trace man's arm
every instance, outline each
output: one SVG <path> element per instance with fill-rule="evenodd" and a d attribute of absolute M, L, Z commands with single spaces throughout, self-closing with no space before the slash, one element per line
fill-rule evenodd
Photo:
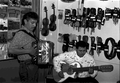
<path fill-rule="evenodd" d="M 30 49 L 26 49 L 14 48 L 9 48 L 8 51 L 8 53 L 19 55 L 24 54 L 30 54 Z"/>
<path fill-rule="evenodd" d="M 22 31 L 18 32 L 17 32 L 13 39 L 10 43 L 8 47 L 8 53 L 13 54 L 19 55 L 24 54 L 31 54 L 31 55 L 35 53 L 35 51 L 34 53 L 35 49 L 31 47 L 32 48 L 25 48 L 23 47 L 31 42 L 23 42 L 24 38 L 24 32 L 20 32 Z"/>
<path fill-rule="evenodd" d="M 54 57 L 53 60 L 54 70 L 55 68 L 56 72 L 60 72 L 61 70 L 61 63 L 65 61 L 66 61 L 66 56 L 63 52 L 63 54 L 59 54 L 59 55 Z"/>

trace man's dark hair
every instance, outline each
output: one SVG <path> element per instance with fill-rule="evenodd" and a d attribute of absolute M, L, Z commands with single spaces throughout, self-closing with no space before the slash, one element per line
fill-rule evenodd
<path fill-rule="evenodd" d="M 23 15 L 22 21 L 22 25 L 26 24 L 24 22 L 25 18 L 26 20 L 33 19 L 39 21 L 39 15 L 38 17 L 37 13 L 30 11 L 32 12 L 28 12 Z"/>
<path fill-rule="evenodd" d="M 88 48 L 89 44 L 88 43 L 83 41 L 80 41 L 76 43 L 76 49 L 80 48 L 78 47 L 83 47 L 84 49 L 84 47 Z"/>

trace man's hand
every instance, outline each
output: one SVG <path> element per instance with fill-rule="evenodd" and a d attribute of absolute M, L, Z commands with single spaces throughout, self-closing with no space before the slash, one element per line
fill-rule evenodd
<path fill-rule="evenodd" d="M 64 75 L 62 71 L 61 71 L 57 74 L 62 78 L 64 78 Z"/>
<path fill-rule="evenodd" d="M 37 52 L 37 49 L 33 48 L 32 46 L 29 50 L 29 54 L 33 56 L 36 56 Z"/>
<path fill-rule="evenodd" d="M 89 74 L 93 74 L 94 73 L 94 69 L 90 68 L 89 68 L 88 72 Z"/>

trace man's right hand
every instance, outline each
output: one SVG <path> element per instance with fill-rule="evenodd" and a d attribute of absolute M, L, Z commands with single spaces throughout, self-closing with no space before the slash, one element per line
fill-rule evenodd
<path fill-rule="evenodd" d="M 64 78 L 64 75 L 62 71 L 61 71 L 57 74 L 62 78 Z"/>
<path fill-rule="evenodd" d="M 36 56 L 37 52 L 37 49 L 33 48 L 32 46 L 29 50 L 29 54 L 33 56 Z"/>

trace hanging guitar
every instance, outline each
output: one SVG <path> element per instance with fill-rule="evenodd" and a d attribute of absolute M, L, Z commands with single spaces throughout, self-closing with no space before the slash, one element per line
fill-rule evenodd
<path fill-rule="evenodd" d="M 50 22 L 49 27 L 50 32 L 51 31 L 55 31 L 57 27 L 55 22 L 56 20 L 55 10 L 55 6 L 56 5 L 52 4 L 53 13 L 50 17 L 51 24 Z"/>
<path fill-rule="evenodd" d="M 113 11 L 112 9 L 113 13 L 112 18 L 113 22 L 115 25 L 118 24 L 119 12 L 119 8 L 115 7 L 114 7 Z"/>
<path fill-rule="evenodd" d="M 120 41 L 119 39 L 117 46 L 117 56 L 120 61 Z"/>
<path fill-rule="evenodd" d="M 75 78 L 76 72 L 80 72 L 89 71 L 89 68 L 93 68 L 91 69 L 96 70 L 103 72 L 109 72 L 113 71 L 113 66 L 111 65 L 103 65 L 99 66 L 87 67 L 81 67 L 81 64 L 77 62 L 71 63 L 70 65 L 64 62 L 62 62 L 62 69 L 61 69 L 63 72 L 64 77 L 62 78 L 58 75 L 58 71 L 57 73 L 53 68 L 53 76 L 54 80 L 58 83 L 60 83 L 64 81 L 68 78 L 71 77 L 71 78 Z M 67 70 L 67 71 L 66 72 L 66 70 Z"/>
<path fill-rule="evenodd" d="M 104 46 L 102 38 L 97 36 L 96 38 L 97 42 L 96 49 L 97 47 L 97 54 L 100 55 L 101 51 L 104 50 Z"/>
<path fill-rule="evenodd" d="M 75 28 L 76 16 L 76 9 L 72 9 L 71 21 L 70 26 L 74 28 L 73 29 Z"/>
<path fill-rule="evenodd" d="M 91 38 L 91 48 L 89 52 L 89 54 L 93 56 L 94 54 L 94 50 L 96 50 L 95 37 L 93 35 Z"/>
<path fill-rule="evenodd" d="M 80 0 L 78 2 L 78 10 L 77 11 L 78 13 L 76 17 L 75 26 L 76 27 L 78 28 L 78 33 L 80 31 L 81 23 L 81 18 L 82 16 L 80 14 Z"/>
<path fill-rule="evenodd" d="M 47 12 L 47 7 L 45 5 L 44 10 L 46 14 L 46 17 L 43 19 L 42 24 L 43 22 L 43 27 L 41 31 L 41 34 L 44 36 L 48 36 L 49 32 L 49 27 L 48 29 L 49 22 Z"/>
<path fill-rule="evenodd" d="M 65 24 L 69 25 L 71 22 L 71 10 L 69 9 L 65 9 L 65 18 L 63 22 Z"/>

